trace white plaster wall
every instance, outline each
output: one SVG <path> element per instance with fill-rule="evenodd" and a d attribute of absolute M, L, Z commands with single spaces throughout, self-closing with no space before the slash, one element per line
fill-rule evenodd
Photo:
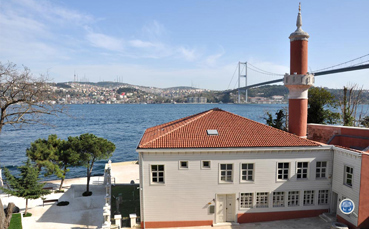
<path fill-rule="evenodd" d="M 358 216 L 358 212 L 360 189 L 361 162 L 361 155 L 358 153 L 351 152 L 347 150 L 334 147 L 334 159 L 333 174 L 332 191 L 337 192 L 339 200 L 337 204 L 342 200 L 342 195 L 354 201 L 355 205 L 355 209 L 354 211 Z M 345 164 L 354 168 L 353 177 L 353 183 L 352 187 L 347 187 L 349 186 L 344 185 L 344 168 Z M 337 214 L 346 220 L 355 225 L 357 225 L 357 218 L 353 214 L 349 215 L 345 215 L 337 208 Z"/>
<path fill-rule="evenodd" d="M 145 221 L 175 221 L 198 220 L 215 220 L 215 214 L 210 214 L 208 210 L 209 203 L 213 204 L 217 194 L 236 194 L 236 198 L 239 198 L 241 192 L 253 192 L 255 196 L 257 192 L 269 192 L 269 208 L 262 208 L 240 209 L 239 203 L 236 199 L 236 213 L 253 212 L 291 211 L 298 210 L 329 209 L 328 205 L 317 205 L 317 198 L 318 190 L 331 190 L 331 179 L 315 180 L 315 161 L 328 161 L 328 176 L 330 177 L 332 173 L 332 151 L 328 149 L 296 151 L 296 150 L 287 151 L 281 150 L 278 151 L 258 152 L 256 148 L 254 152 L 186 152 L 142 153 L 143 159 L 140 165 L 143 174 L 141 186 L 143 189 L 143 196 Z M 296 207 L 292 207 L 272 208 L 272 191 L 300 191 L 300 206 Z M 150 184 L 150 164 L 165 164 L 165 185 L 154 185 Z M 250 184 L 240 183 L 240 163 L 255 163 L 255 182 Z M 233 183 L 227 184 L 219 183 L 219 163 L 233 163 L 234 166 L 233 171 L 234 172 Z M 283 182 L 276 181 L 276 172 L 277 162 L 290 162 L 290 180 Z M 309 179 L 301 181 L 296 179 L 296 161 L 309 161 Z M 303 194 L 303 190 L 315 190 L 315 199 L 316 205 L 312 206 L 302 206 Z M 201 160 L 211 160 L 211 170 L 201 169 Z M 189 169 L 179 169 L 179 160 L 184 160 L 189 161 Z"/>

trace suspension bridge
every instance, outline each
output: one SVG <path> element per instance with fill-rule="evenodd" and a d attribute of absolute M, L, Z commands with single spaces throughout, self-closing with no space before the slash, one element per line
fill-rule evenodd
<path fill-rule="evenodd" d="M 228 93 L 233 92 L 238 92 L 238 103 L 241 103 L 241 92 L 244 91 L 245 93 L 245 101 L 247 104 L 247 97 L 248 99 L 247 91 L 248 89 L 264 85 L 272 84 L 276 83 L 283 82 L 283 78 L 284 74 L 280 74 L 267 71 L 260 68 L 248 62 L 238 62 L 238 63 L 234 72 L 231 80 L 226 91 L 224 91 Z M 369 68 L 369 54 L 366 54 L 357 58 L 338 64 L 328 67 L 310 72 L 312 74 L 315 76 L 319 76 L 338 73 L 367 69 Z M 264 75 L 277 78 L 279 78 L 250 85 L 247 84 L 248 75 L 250 71 L 254 72 L 255 74 Z M 238 80 L 234 86 L 234 89 L 229 89 L 230 86 L 236 74 L 238 69 Z M 241 86 L 241 79 L 245 77 L 245 86 Z M 235 88 L 237 84 L 239 85 Z"/>

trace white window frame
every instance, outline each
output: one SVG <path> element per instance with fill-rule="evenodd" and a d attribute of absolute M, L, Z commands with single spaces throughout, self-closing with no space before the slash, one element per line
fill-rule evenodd
<path fill-rule="evenodd" d="M 277 208 L 280 207 L 285 207 L 285 192 L 275 192 L 271 193 L 273 194 L 273 201 L 272 206 Z"/>
<path fill-rule="evenodd" d="M 316 166 L 315 175 L 316 179 L 327 179 L 328 162 L 329 161 L 318 161 L 316 162 Z M 322 166 L 322 163 L 326 163 L 326 165 L 324 166 Z M 318 166 L 318 163 L 320 163 L 320 166 Z M 319 174 L 320 177 L 316 176 Z M 324 176 L 321 175 L 324 173 Z M 325 170 L 324 172 L 321 170 Z M 319 168 L 319 172 L 318 170 Z"/>
<path fill-rule="evenodd" d="M 219 183 L 226 184 L 230 184 L 234 182 L 234 164 L 232 163 L 219 163 Z M 228 165 L 231 165 L 232 166 L 231 173 L 231 181 L 227 180 L 229 169 L 228 170 Z M 222 171 L 225 171 L 225 178 L 227 179 L 223 180 L 222 179 Z M 224 170 L 221 169 L 222 165 L 226 165 L 226 169 Z"/>
<path fill-rule="evenodd" d="M 291 163 L 289 162 L 277 162 L 276 167 L 276 180 L 279 182 L 288 181 L 290 179 L 290 175 Z M 280 179 L 278 178 L 280 169 L 282 172 L 282 178 L 283 178 L 285 174 L 284 171 L 287 169 L 283 167 L 284 168 L 279 168 L 279 164 L 288 164 L 287 175 L 287 179 Z"/>
<path fill-rule="evenodd" d="M 319 190 L 318 193 L 318 205 L 329 205 L 329 190 Z"/>
<path fill-rule="evenodd" d="M 303 197 L 303 206 L 311 206 L 315 205 L 315 190 L 304 190 Z"/>
<path fill-rule="evenodd" d="M 211 161 L 209 160 L 202 160 L 201 163 L 201 169 L 207 170 L 211 169 Z M 204 162 L 208 162 L 209 164 L 209 166 L 207 167 L 204 166 Z"/>
<path fill-rule="evenodd" d="M 244 163 L 240 163 L 240 183 L 254 183 L 255 179 L 255 163 Z M 247 180 L 249 175 L 245 175 L 243 175 L 243 172 L 246 171 L 246 174 L 250 171 L 252 172 L 252 180 Z M 253 169 L 244 169 L 242 168 L 244 164 L 250 165 L 251 164 L 252 164 Z M 246 176 L 246 180 L 242 180 L 243 176 Z"/>
<path fill-rule="evenodd" d="M 189 168 L 189 161 L 187 160 L 180 160 L 179 163 L 178 167 L 179 165 L 179 169 L 184 170 L 188 170 Z M 185 162 L 186 164 L 186 166 L 182 166 L 182 162 Z"/>
<path fill-rule="evenodd" d="M 240 209 L 246 209 L 253 208 L 254 206 L 254 193 L 240 193 Z M 251 205 L 249 204 L 250 202 L 250 198 L 251 200 Z M 247 207 L 246 205 L 247 202 Z M 244 194 L 246 195 L 243 195 Z"/>
<path fill-rule="evenodd" d="M 164 185 L 165 183 L 165 165 L 163 164 L 151 164 L 149 165 L 150 171 L 150 184 L 153 185 Z M 163 176 L 163 181 L 161 182 L 157 181 L 153 181 L 154 175 L 153 177 L 154 173 L 158 173 L 161 171 L 157 170 L 159 171 L 153 171 L 153 166 L 157 166 L 159 168 L 158 166 L 163 166 L 163 174 L 162 178 Z M 160 176 L 157 177 L 160 178 Z"/>
<path fill-rule="evenodd" d="M 305 180 L 309 179 L 309 171 L 310 163 L 307 161 L 300 161 L 296 162 L 296 180 Z M 307 167 L 303 167 L 299 168 L 298 165 L 300 162 L 303 166 L 304 163 L 307 163 Z M 306 174 L 306 177 L 302 177 L 302 176 Z M 301 176 L 299 179 L 298 176 L 301 175 Z M 306 172 L 303 171 L 306 169 Z"/>
<path fill-rule="evenodd" d="M 345 186 L 352 188 L 353 184 L 353 183 L 354 167 L 349 165 L 346 165 L 345 163 L 344 168 L 344 178 L 343 182 Z M 350 168 L 352 171 L 352 173 L 350 173 L 347 172 L 347 168 Z M 347 179 L 351 179 L 351 185 L 347 183 Z M 348 178 L 349 173 L 351 175 L 351 178 Z"/>
<path fill-rule="evenodd" d="M 296 207 L 300 206 L 300 191 L 289 191 L 287 195 L 287 206 L 290 207 Z M 292 204 L 295 203 L 297 204 Z"/>
<path fill-rule="evenodd" d="M 256 195 L 255 207 L 258 208 L 269 208 L 269 192 L 257 192 Z M 257 195 L 260 194 L 260 196 Z"/>

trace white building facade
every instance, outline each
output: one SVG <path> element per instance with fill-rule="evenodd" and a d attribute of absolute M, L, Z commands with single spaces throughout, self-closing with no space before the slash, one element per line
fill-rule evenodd
<path fill-rule="evenodd" d="M 359 205 L 359 199 L 361 160 L 360 153 L 310 141 L 218 109 L 214 109 L 202 113 L 151 128 L 146 131 L 137 149 L 139 154 L 141 201 L 141 216 L 142 226 L 146 228 L 193 226 L 256 222 L 318 216 L 325 212 L 336 212 L 339 201 L 342 197 L 349 198 Z M 353 168 L 351 187 L 344 182 L 349 183 L 344 171 L 349 168 Z M 354 224 L 358 223 L 352 217 L 342 216 Z M 239 140 L 231 134 L 236 132 Z"/>
<path fill-rule="evenodd" d="M 289 148 L 281 149 L 264 148 L 236 149 L 167 150 L 145 150 L 139 151 L 140 157 L 142 210 L 143 222 L 154 227 L 171 226 L 202 225 L 210 225 L 226 223 L 265 221 L 275 216 L 279 219 L 290 218 L 291 212 L 296 213 L 302 217 L 327 212 L 330 207 L 332 167 L 332 152 L 330 147 L 323 147 L 319 149 L 307 148 L 293 149 Z M 272 214 L 276 212 L 285 216 Z"/>

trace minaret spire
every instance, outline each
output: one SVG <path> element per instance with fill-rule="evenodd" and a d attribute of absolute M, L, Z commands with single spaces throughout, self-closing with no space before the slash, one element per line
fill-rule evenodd
<path fill-rule="evenodd" d="M 301 10 L 301 3 L 299 3 L 299 10 L 296 23 L 297 29 L 300 29 L 302 25 Z"/>
<path fill-rule="evenodd" d="M 303 31 L 301 27 L 302 27 L 301 7 L 301 3 L 299 3 L 299 10 L 296 23 L 297 28 L 290 36 L 290 41 L 299 40 L 308 40 L 309 36 L 309 34 L 307 32 Z"/>

